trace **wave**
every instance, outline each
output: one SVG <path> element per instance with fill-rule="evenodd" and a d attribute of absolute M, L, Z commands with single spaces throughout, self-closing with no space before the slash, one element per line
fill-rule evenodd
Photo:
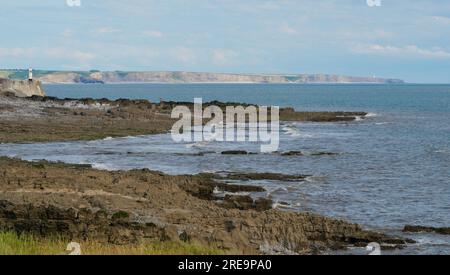
<path fill-rule="evenodd" d="M 292 136 L 299 136 L 300 134 L 299 130 L 297 128 L 289 126 L 285 126 L 282 128 L 285 134 Z"/>
<path fill-rule="evenodd" d="M 448 149 L 441 149 L 433 151 L 436 153 L 445 154 L 449 154 L 450 152 L 450 150 Z"/>
<path fill-rule="evenodd" d="M 279 193 L 277 194 L 282 193 L 288 193 L 289 191 L 287 187 L 277 187 L 272 190 L 267 192 L 266 196 L 269 197 L 270 197 L 274 194 Z"/>
<path fill-rule="evenodd" d="M 208 146 L 211 142 L 212 141 L 200 141 L 202 142 L 190 143 L 185 145 L 186 148 L 203 148 Z"/>
<path fill-rule="evenodd" d="M 363 116 L 355 116 L 355 121 L 361 121 L 368 118 L 374 118 L 380 116 L 376 113 L 370 112 L 365 115 Z"/>
<path fill-rule="evenodd" d="M 439 236 L 436 239 L 436 235 L 432 233 L 420 233 L 425 236 L 416 237 L 415 240 L 417 241 L 418 245 L 428 245 L 439 246 L 443 245 L 447 246 L 449 245 L 448 240 L 447 238 Z"/>
<path fill-rule="evenodd" d="M 367 118 L 373 117 L 377 117 L 380 116 L 376 113 L 370 112 L 366 115 L 364 116 Z"/>
<path fill-rule="evenodd" d="M 99 170 L 113 171 L 118 170 L 119 170 L 118 168 L 113 166 L 114 165 L 110 165 L 103 163 L 93 163 L 92 166 L 92 168 Z"/>
<path fill-rule="evenodd" d="M 310 183 L 327 183 L 327 177 L 325 176 L 310 176 L 305 179 L 305 180 Z"/>
<path fill-rule="evenodd" d="M 295 203 L 295 204 L 283 202 L 281 203 L 277 200 L 272 204 L 272 208 L 275 209 L 287 209 L 291 210 L 300 207 L 300 203 Z"/>
<path fill-rule="evenodd" d="M 284 133 L 285 134 L 292 137 L 310 138 L 314 137 L 312 136 L 314 135 L 304 133 L 297 128 L 293 126 L 284 126 L 280 129 L 282 129 Z"/>

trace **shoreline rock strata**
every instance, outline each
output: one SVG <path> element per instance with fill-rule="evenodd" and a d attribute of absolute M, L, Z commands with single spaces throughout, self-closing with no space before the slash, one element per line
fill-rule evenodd
<path fill-rule="evenodd" d="M 406 239 L 388 236 L 380 233 L 363 230 L 359 225 L 308 213 L 298 213 L 253 208 L 246 210 L 246 205 L 253 204 L 248 198 L 238 199 L 232 195 L 218 203 L 214 195 L 215 182 L 207 189 L 208 181 L 198 176 L 169 176 L 162 173 L 148 170 L 120 171 L 112 172 L 95 170 L 86 166 L 51 163 L 43 161 L 33 163 L 7 158 L 0 158 L 0 229 L 20 232 L 30 232 L 45 237 L 56 234 L 68 236 L 74 239 L 94 239 L 108 243 L 123 244 L 152 240 L 195 241 L 205 245 L 217 245 L 224 250 L 241 254 L 264 254 L 265 249 L 281 247 L 286 251 L 301 254 L 311 254 L 330 249 L 340 249 L 350 245 L 364 246 L 373 241 L 397 247 L 401 247 L 412 241 Z"/>
<path fill-rule="evenodd" d="M 442 228 L 424 226 L 410 225 L 406 225 L 403 230 L 403 232 L 414 233 L 434 233 L 444 235 L 450 235 L 450 227 L 440 227 Z"/>
<path fill-rule="evenodd" d="M 109 137 L 121 137 L 141 135 L 160 134 L 167 133 L 172 127 L 175 121 L 170 117 L 171 111 L 174 107 L 185 104 L 192 107 L 194 103 L 182 102 L 167 102 L 153 103 L 146 100 L 137 100 L 119 99 L 114 101 L 106 99 L 60 99 L 52 97 L 33 96 L 29 98 L 21 98 L 13 96 L 0 96 L 0 142 L 6 143 L 21 142 L 35 142 L 68 141 L 103 139 Z M 280 120 L 326 122 L 346 122 L 356 120 L 357 116 L 367 113 L 343 112 L 297 112 L 290 108 L 280 109 Z M 205 108 L 212 104 L 220 106 L 233 105 L 239 105 L 239 103 L 231 103 L 212 102 L 204 104 Z M 230 153 L 244 154 L 246 152 L 225 152 L 225 154 Z"/>

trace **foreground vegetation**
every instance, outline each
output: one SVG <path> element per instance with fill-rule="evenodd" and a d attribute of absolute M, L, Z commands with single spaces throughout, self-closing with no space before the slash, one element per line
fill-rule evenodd
<path fill-rule="evenodd" d="M 104 244 L 93 241 L 83 241 L 79 243 L 81 247 L 81 253 L 84 255 L 213 255 L 224 254 L 224 251 L 217 249 L 204 247 L 193 243 L 171 242 L 156 242 L 145 244 L 118 246 L 120 245 Z M 30 234 L 23 234 L 19 235 L 13 232 L 0 232 L 0 255 L 67 255 L 72 252 L 66 250 L 70 241 L 59 237 L 45 238 L 36 237 Z"/>

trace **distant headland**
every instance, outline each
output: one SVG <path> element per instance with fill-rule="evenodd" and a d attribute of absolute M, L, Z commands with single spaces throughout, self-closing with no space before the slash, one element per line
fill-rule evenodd
<path fill-rule="evenodd" d="M 124 71 L 100 71 L 96 70 L 86 71 L 59 71 L 33 70 L 34 78 L 43 83 L 54 83 L 69 84 L 82 83 L 86 84 L 95 83 L 193 83 L 281 83 L 305 84 L 312 83 L 357 83 L 390 84 L 400 84 L 405 82 L 403 80 L 386 78 L 349 76 L 322 74 L 245 74 L 223 73 L 192 72 L 170 71 L 154 71 L 150 72 Z M 16 69 L 18 70 L 0 70 L 0 78 L 4 78 L 12 80 L 22 80 L 27 79 L 28 74 L 28 70 Z"/>
<path fill-rule="evenodd" d="M 33 71 L 31 68 L 26 71 L 26 79 L 22 80 L 2 78 L 2 76 L 0 73 L 0 95 L 13 95 L 19 97 L 44 96 L 46 95 L 43 89 L 40 81 L 33 79 Z"/>

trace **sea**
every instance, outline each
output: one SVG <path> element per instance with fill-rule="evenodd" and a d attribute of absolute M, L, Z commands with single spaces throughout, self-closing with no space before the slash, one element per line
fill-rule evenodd
<path fill-rule="evenodd" d="M 125 170 L 146 168 L 172 174 L 193 174 L 205 172 L 266 172 L 309 175 L 306 181 L 298 182 L 268 181 L 253 181 L 244 183 L 264 186 L 267 191 L 253 196 L 270 196 L 283 211 L 308 211 L 357 223 L 365 228 L 414 239 L 417 243 L 402 250 L 383 251 L 384 254 L 450 254 L 450 236 L 434 234 L 414 234 L 401 232 L 406 224 L 440 227 L 450 227 L 450 85 L 400 84 L 391 85 L 349 84 L 139 84 L 118 84 L 110 85 L 91 84 L 87 85 L 45 85 L 46 94 L 62 98 L 147 99 L 154 102 L 165 101 L 184 101 L 193 102 L 195 98 L 202 98 L 203 102 L 213 101 L 249 103 L 270 106 L 293 107 L 298 111 L 363 111 L 369 114 L 352 122 L 321 123 L 305 122 L 283 122 L 280 126 L 280 152 L 303 151 L 303 156 L 287 156 L 259 153 L 260 144 L 249 142 L 223 142 L 175 143 L 169 134 L 146 136 L 134 136 L 91 141 L 43 143 L 38 146 L 34 144 L 0 144 L 0 154 L 30 160 L 42 159 L 72 163 L 92 164 L 95 168 L 110 170 Z M 221 155 L 225 150 L 243 150 L 256 153 L 247 155 Z M 364 249 L 352 248 L 338 254 L 365 254 Z"/>

